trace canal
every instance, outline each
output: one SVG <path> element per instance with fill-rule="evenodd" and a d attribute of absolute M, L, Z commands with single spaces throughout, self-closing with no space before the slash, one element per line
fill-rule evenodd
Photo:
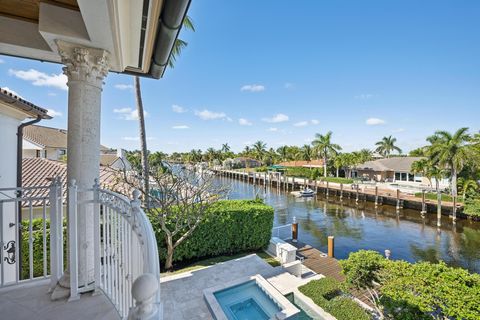
<path fill-rule="evenodd" d="M 436 228 L 436 214 L 427 214 L 423 219 L 419 211 L 404 209 L 397 214 L 396 209 L 391 206 L 381 206 L 376 209 L 371 202 L 360 202 L 357 206 L 354 199 L 345 199 L 341 202 L 338 198 L 330 196 L 327 200 L 324 195 L 319 195 L 314 198 L 298 198 L 288 193 L 275 188 L 264 187 L 224 177 L 220 177 L 223 183 L 230 185 L 229 199 L 251 199 L 258 196 L 275 209 L 274 226 L 291 223 L 295 216 L 299 224 L 299 240 L 308 244 L 324 252 L 327 252 L 327 239 L 329 235 L 335 236 L 335 256 L 340 259 L 346 258 L 349 253 L 362 249 L 368 249 L 377 251 L 383 254 L 386 249 L 391 250 L 392 259 L 401 259 L 412 262 L 419 261 L 425 261 L 436 262 L 442 260 L 451 266 L 460 266 L 474 272 L 480 273 L 480 223 L 467 220 L 459 220 L 454 225 L 448 216 L 442 217 L 442 227 Z"/>

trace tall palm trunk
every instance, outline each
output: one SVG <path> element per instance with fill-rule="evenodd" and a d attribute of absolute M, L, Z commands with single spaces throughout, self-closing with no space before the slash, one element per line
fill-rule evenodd
<path fill-rule="evenodd" d="M 138 76 L 135 76 L 134 79 L 136 95 L 136 104 L 139 122 L 140 137 L 141 149 L 141 162 L 142 168 L 143 188 L 145 193 L 144 197 L 144 201 L 147 202 L 147 196 L 149 193 L 149 172 L 148 159 L 145 124 L 143 104 L 141 95 L 140 80 Z"/>
<path fill-rule="evenodd" d="M 451 186 L 451 195 L 455 197 L 456 195 L 457 197 L 457 170 L 452 166 L 453 170 L 452 168 Z"/>
<path fill-rule="evenodd" d="M 327 176 L 327 158 L 326 154 L 323 158 L 324 175 L 325 179 Z"/>

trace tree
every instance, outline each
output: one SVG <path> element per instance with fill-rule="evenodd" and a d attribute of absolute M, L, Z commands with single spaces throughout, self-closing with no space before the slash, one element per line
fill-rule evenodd
<path fill-rule="evenodd" d="M 263 159 L 264 154 L 266 150 L 266 144 L 262 141 L 260 140 L 256 142 L 252 145 L 255 155 L 256 159 L 262 161 Z"/>
<path fill-rule="evenodd" d="M 327 162 L 330 156 L 336 155 L 342 148 L 337 144 L 332 143 L 331 140 L 332 132 L 330 131 L 324 135 L 317 133 L 312 143 L 315 151 L 319 156 L 323 158 L 324 173 L 324 177 L 327 177 Z"/>
<path fill-rule="evenodd" d="M 301 159 L 302 160 L 307 161 L 311 161 L 312 156 L 313 152 L 312 151 L 312 147 L 309 145 L 305 144 L 300 150 L 299 155 Z"/>
<path fill-rule="evenodd" d="M 123 177 L 121 182 L 126 184 L 132 188 L 137 188 L 144 196 L 148 198 L 149 207 L 145 208 L 150 219 L 156 219 L 165 235 L 165 242 L 167 247 L 165 267 L 168 270 L 172 268 L 175 249 L 191 235 L 202 221 L 212 204 L 226 195 L 228 190 L 224 185 L 218 183 L 214 175 L 207 174 L 204 171 L 196 172 L 186 169 L 179 171 L 170 170 L 163 172 L 153 167 L 150 173 L 151 178 L 155 183 L 155 192 L 146 193 L 141 182 L 142 177 L 134 175 L 128 174 L 124 171 Z"/>
<path fill-rule="evenodd" d="M 148 165 L 148 152 L 146 140 L 146 134 L 143 103 L 141 95 L 140 80 L 138 76 L 134 76 L 134 82 L 136 101 L 136 107 L 139 123 L 140 138 L 141 150 L 141 161 L 143 181 L 143 187 L 147 195 L 149 190 L 149 179 L 148 174 L 149 170 Z M 183 48 L 184 48 L 189 44 L 181 39 L 176 39 L 174 45 L 172 52 L 169 58 L 169 65 L 172 69 L 174 66 L 174 62 L 180 54 Z M 193 23 L 190 17 L 186 16 L 183 21 L 182 25 L 191 30 L 195 31 Z"/>
<path fill-rule="evenodd" d="M 277 152 L 280 156 L 282 161 L 285 162 L 287 161 L 288 155 L 288 151 L 289 147 L 285 145 L 280 147 L 277 150 Z"/>
<path fill-rule="evenodd" d="M 397 151 L 400 155 L 402 151 L 398 146 L 394 145 L 397 141 L 397 139 L 391 136 L 388 137 L 383 137 L 382 140 L 378 141 L 375 145 L 377 146 L 376 151 L 377 152 L 381 154 L 383 156 L 389 158 L 392 151 Z"/>
<path fill-rule="evenodd" d="M 438 131 L 427 139 L 431 144 L 428 148 L 428 155 L 432 162 L 450 170 L 451 178 L 451 192 L 452 196 L 457 196 L 457 180 L 458 174 L 463 168 L 468 161 L 469 153 L 469 149 L 467 145 L 471 138 L 468 132 L 468 128 L 464 127 L 457 130 L 456 132 L 452 134 L 446 131 Z"/>
<path fill-rule="evenodd" d="M 224 153 L 228 153 L 231 149 L 229 145 L 227 144 L 229 143 L 226 143 L 222 144 L 221 152 L 222 151 Z"/>

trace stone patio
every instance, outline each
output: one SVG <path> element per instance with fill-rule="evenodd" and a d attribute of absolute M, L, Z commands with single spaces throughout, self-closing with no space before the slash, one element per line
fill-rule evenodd
<path fill-rule="evenodd" d="M 90 293 L 82 294 L 80 300 L 69 302 L 65 300 L 55 301 L 51 301 L 48 291 L 48 285 L 45 281 L 34 284 L 30 284 L 27 286 L 11 288 L 5 288 L 0 291 L 0 319 L 31 320 L 83 319 L 94 320 L 119 320 L 120 318 L 110 301 L 102 294 L 93 296 Z"/>
<path fill-rule="evenodd" d="M 298 278 L 288 273 L 281 267 L 273 267 L 256 255 L 252 254 L 244 257 L 217 264 L 213 266 L 202 269 L 171 276 L 161 278 L 161 299 L 163 303 L 164 313 L 164 320 L 174 320 L 213 319 L 203 296 L 203 290 L 236 280 L 237 279 L 260 274 L 283 294 L 290 292 L 299 286 L 313 279 L 321 277 L 321 275 L 315 275 L 309 270 L 305 268 L 305 274 L 310 275 L 306 278 Z"/>

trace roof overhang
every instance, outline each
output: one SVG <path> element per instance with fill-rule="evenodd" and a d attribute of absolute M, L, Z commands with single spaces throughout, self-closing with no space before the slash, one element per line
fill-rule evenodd
<path fill-rule="evenodd" d="M 6 107 L 16 113 L 21 114 L 23 118 L 30 118 L 51 119 L 51 116 L 48 115 L 46 109 L 39 107 L 32 103 L 27 101 L 4 89 L 0 89 L 0 105 Z"/>
<path fill-rule="evenodd" d="M 110 71 L 154 78 L 158 79 L 162 77 L 168 64 L 174 45 L 180 31 L 191 0 L 106 0 L 102 1 L 82 0 L 50 0 L 45 2 L 38 0 L 12 0 L 0 2 L 0 54 L 9 55 L 57 63 L 61 62 L 56 42 L 60 40 L 88 47 L 103 49 L 109 52 Z"/>

